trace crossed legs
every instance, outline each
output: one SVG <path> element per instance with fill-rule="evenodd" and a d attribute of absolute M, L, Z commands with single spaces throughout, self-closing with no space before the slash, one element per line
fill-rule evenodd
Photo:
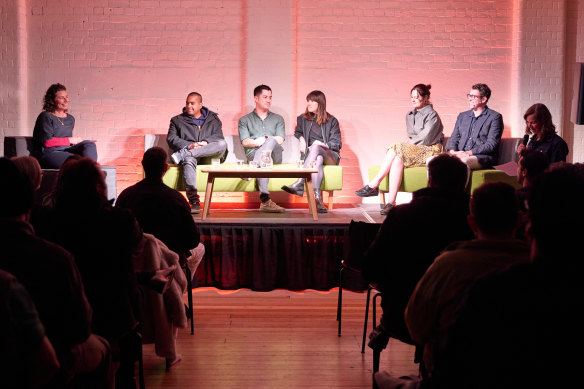
<path fill-rule="evenodd" d="M 223 156 L 227 148 L 227 143 L 223 140 L 212 142 L 206 145 L 189 150 L 185 149 L 180 150 L 181 165 L 183 168 L 183 173 L 188 201 L 192 205 L 198 204 L 200 200 L 197 192 L 196 177 L 196 169 L 198 164 L 201 159 L 216 158 Z"/>

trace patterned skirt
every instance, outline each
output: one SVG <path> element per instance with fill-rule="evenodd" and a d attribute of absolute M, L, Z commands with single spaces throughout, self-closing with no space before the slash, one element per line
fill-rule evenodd
<path fill-rule="evenodd" d="M 398 157 L 402 160 L 404 167 L 425 166 L 427 159 L 433 156 L 441 154 L 443 151 L 443 145 L 439 143 L 430 146 L 418 145 L 414 145 L 406 143 L 393 143 L 388 149 L 393 149 Z"/>

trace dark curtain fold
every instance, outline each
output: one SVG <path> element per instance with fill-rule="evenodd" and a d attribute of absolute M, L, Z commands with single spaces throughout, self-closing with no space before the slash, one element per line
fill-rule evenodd
<path fill-rule="evenodd" d="M 325 291 L 338 286 L 340 262 L 346 255 L 349 238 L 349 225 L 292 225 L 288 224 L 272 225 L 219 224 L 199 224 L 198 226 L 206 251 L 205 258 L 196 272 L 197 286 L 212 286 L 221 289 L 249 288 L 258 291 L 268 291 L 276 289 L 300 290 L 311 289 Z M 359 274 L 345 272 L 343 283 L 345 290 L 364 291 L 368 287 Z"/>

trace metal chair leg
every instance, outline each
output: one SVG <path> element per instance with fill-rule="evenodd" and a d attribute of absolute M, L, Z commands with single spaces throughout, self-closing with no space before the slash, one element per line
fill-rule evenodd
<path fill-rule="evenodd" d="M 339 273 L 339 287 L 338 302 L 337 311 L 338 331 L 338 336 L 341 336 L 342 315 L 342 285 L 343 267 L 341 267 Z"/>
<path fill-rule="evenodd" d="M 373 350 L 373 373 L 379 371 L 380 359 L 380 351 L 376 350 Z M 372 322 L 373 328 L 375 328 L 377 324 L 376 316 L 376 312 L 377 298 L 381 297 L 381 293 L 376 293 L 373 298 L 373 303 L 372 301 L 373 308 L 372 317 L 373 321 Z"/>
<path fill-rule="evenodd" d="M 365 315 L 364 325 L 362 343 L 362 348 L 361 353 L 365 353 L 365 345 L 367 330 L 367 325 L 369 309 L 369 306 L 371 291 L 373 289 L 370 285 L 368 288 Z"/>
<path fill-rule="evenodd" d="M 187 291 L 188 305 L 186 308 L 186 312 L 187 320 L 190 320 L 191 331 L 191 335 L 195 334 L 194 333 L 194 314 L 192 296 L 192 274 L 188 266 L 184 266 L 185 273 L 187 280 Z"/>

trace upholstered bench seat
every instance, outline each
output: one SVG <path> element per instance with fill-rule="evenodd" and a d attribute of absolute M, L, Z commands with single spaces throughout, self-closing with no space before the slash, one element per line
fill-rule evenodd
<path fill-rule="evenodd" d="M 505 182 L 516 188 L 520 187 L 515 176 L 510 176 L 503 172 L 495 169 L 480 169 L 472 171 L 467 190 L 471 195 L 477 187 L 485 182 L 498 181 Z M 413 192 L 427 186 L 427 169 L 424 165 L 423 167 L 413 167 L 405 169 L 399 191 L 406 192 Z M 516 150 L 523 138 L 503 138 L 500 143 L 497 161 L 496 165 L 501 165 L 509 162 L 518 160 Z M 385 204 L 385 199 L 384 194 L 388 192 L 389 188 L 389 179 L 387 175 L 380 183 L 379 187 L 381 204 Z M 380 165 L 375 165 L 368 168 L 369 180 L 372 180 L 380 169 Z M 446 145 L 447 139 L 444 140 Z"/>
<path fill-rule="evenodd" d="M 331 165 L 324 165 L 324 176 L 320 191 L 328 192 L 328 208 L 333 210 L 333 202 L 334 190 L 342 190 L 343 180 L 343 170 L 341 166 Z M 214 192 L 253 192 L 258 190 L 255 179 L 245 180 L 237 178 L 217 178 L 214 183 Z M 237 135 L 229 135 L 224 137 L 228 147 L 228 155 L 222 166 L 236 166 L 236 160 L 247 161 L 244 150 Z M 296 162 L 300 156 L 298 139 L 293 136 L 286 136 L 283 146 L 282 165 L 289 166 L 296 166 Z M 170 187 L 180 191 L 185 191 L 182 170 L 179 165 L 169 163 L 169 167 L 163 178 L 163 182 Z M 166 139 L 166 134 L 146 134 L 145 139 L 145 150 L 155 146 L 161 147 L 171 154 Z M 278 178 L 269 180 L 268 191 L 282 191 L 281 186 L 293 184 L 296 179 Z M 198 167 L 196 180 L 198 191 L 204 192 L 206 188 L 208 173 L 202 173 Z M 201 164 L 200 167 L 209 165 Z"/>

